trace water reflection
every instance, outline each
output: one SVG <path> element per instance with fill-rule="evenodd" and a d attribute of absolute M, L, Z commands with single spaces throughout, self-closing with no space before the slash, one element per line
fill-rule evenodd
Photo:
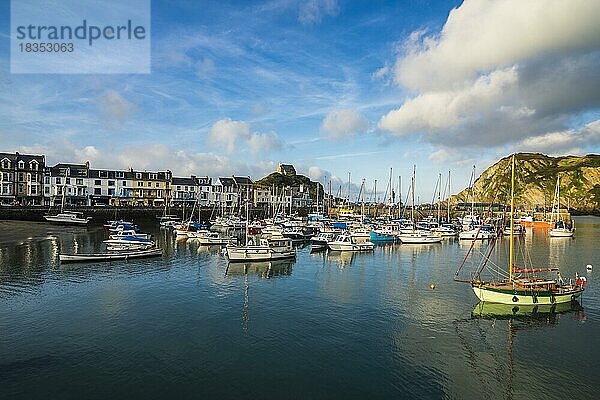
<path fill-rule="evenodd" d="M 486 302 L 481 302 L 476 305 L 472 312 L 472 318 L 487 319 L 494 320 L 498 319 L 507 320 L 517 320 L 531 322 L 545 322 L 553 324 L 558 322 L 557 315 L 571 312 L 575 312 L 579 316 L 583 316 L 583 308 L 577 300 L 572 302 L 561 303 L 550 305 L 510 305 Z"/>
<path fill-rule="evenodd" d="M 256 275 L 268 279 L 275 276 L 289 276 L 292 272 L 293 261 L 285 260 L 277 260 L 279 261 L 242 263 L 229 263 L 225 272 L 226 276 L 239 275 Z"/>

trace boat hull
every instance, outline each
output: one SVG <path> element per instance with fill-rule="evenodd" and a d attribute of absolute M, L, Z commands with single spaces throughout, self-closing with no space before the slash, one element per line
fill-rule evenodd
<path fill-rule="evenodd" d="M 335 242 L 328 243 L 328 248 L 333 251 L 374 251 L 374 244 L 369 242 L 361 243 L 357 243 Z"/>
<path fill-rule="evenodd" d="M 481 285 L 472 285 L 473 291 L 480 301 L 503 304 L 522 305 L 548 305 L 569 302 L 578 298 L 583 293 L 583 289 L 579 289 L 565 292 L 560 294 L 547 291 L 539 292 L 534 296 L 531 291 L 513 290 L 509 290 L 492 288 Z"/>
<path fill-rule="evenodd" d="M 86 262 L 108 261 L 121 260 L 125 260 L 133 258 L 153 257 L 162 255 L 162 249 L 149 249 L 145 250 L 115 253 L 104 253 L 82 254 L 60 254 L 59 259 L 61 263 Z"/>
<path fill-rule="evenodd" d="M 296 257 L 296 254 L 295 250 L 278 251 L 274 251 L 268 247 L 262 246 L 251 246 L 247 247 L 231 247 L 226 249 L 226 254 L 229 262 L 244 262 L 267 261 L 286 259 L 291 259 Z"/>
<path fill-rule="evenodd" d="M 566 238 L 573 237 L 574 233 L 574 232 L 570 230 L 558 229 L 551 229 L 549 232 L 549 236 L 552 237 L 562 237 Z"/>
<path fill-rule="evenodd" d="M 84 226 L 88 225 L 88 224 L 90 220 L 86 218 L 73 218 L 69 219 L 53 216 L 45 215 L 44 218 L 47 222 L 50 222 L 55 224 L 66 225 Z"/>

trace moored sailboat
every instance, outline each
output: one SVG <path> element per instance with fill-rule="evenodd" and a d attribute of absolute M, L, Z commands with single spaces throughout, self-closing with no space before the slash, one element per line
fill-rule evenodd
<path fill-rule="evenodd" d="M 584 292 L 586 283 L 585 277 L 576 276 L 574 283 L 572 280 L 566 281 L 561 276 L 558 268 L 522 268 L 514 264 L 514 211 L 515 171 L 515 158 L 513 154 L 511 165 L 511 199 L 509 257 L 508 262 L 508 276 L 503 279 L 487 281 L 481 278 L 481 273 L 488 263 L 490 255 L 496 240 L 491 243 L 486 257 L 482 262 L 480 268 L 472 279 L 468 280 L 457 279 L 459 274 L 473 248 L 473 243 L 455 274 L 455 281 L 469 283 L 479 300 L 492 303 L 528 305 L 543 304 L 556 304 L 568 302 L 576 299 Z M 539 276 L 542 273 L 556 273 L 556 278 Z M 495 273 L 502 274 L 507 272 L 499 270 Z"/>

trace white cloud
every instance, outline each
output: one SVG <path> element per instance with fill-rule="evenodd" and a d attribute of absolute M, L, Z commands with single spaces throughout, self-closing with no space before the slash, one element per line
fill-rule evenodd
<path fill-rule="evenodd" d="M 121 122 L 127 119 L 135 110 L 135 106 L 124 98 L 115 90 L 106 90 L 98 99 L 97 103 L 104 116 L 109 119 Z"/>
<path fill-rule="evenodd" d="M 555 53 L 587 52 L 597 48 L 600 35 L 600 6 L 598 2 L 586 0 L 558 0 L 536 1 L 510 0 L 497 1 L 491 0 L 471 0 L 465 2 L 458 8 L 452 10 L 441 32 L 437 35 L 426 35 L 421 31 L 412 36 L 405 45 L 406 55 L 398 60 L 395 69 L 397 83 L 414 90 L 435 90 L 451 88 L 465 80 L 473 79 L 480 73 L 511 66 L 531 57 Z"/>
<path fill-rule="evenodd" d="M 303 24 L 310 25 L 319 23 L 325 16 L 337 16 L 340 10 L 337 0 L 308 0 L 302 4 L 299 11 L 298 20 Z"/>
<path fill-rule="evenodd" d="M 208 137 L 210 142 L 219 146 L 225 147 L 226 152 L 231 154 L 237 151 L 236 143 L 241 139 L 247 139 L 250 135 L 250 126 L 247 122 L 239 121 L 234 121 L 228 118 L 215 122 L 211 128 Z"/>
<path fill-rule="evenodd" d="M 451 12 L 441 32 L 432 34 L 421 30 L 412 33 L 404 44 L 404 51 L 395 63 L 395 82 L 413 93 L 404 103 L 381 118 L 377 127 L 398 136 L 418 135 L 429 142 L 442 147 L 490 147 L 519 143 L 528 138 L 544 137 L 547 133 L 568 131 L 573 118 L 600 107 L 600 28 L 597 22 L 600 17 L 600 3 L 578 0 L 570 1 L 470 0 Z"/>
<path fill-rule="evenodd" d="M 211 76 L 216 70 L 214 60 L 205 57 L 197 62 L 195 65 L 195 70 L 196 76 L 200 79 L 205 79 Z"/>
<path fill-rule="evenodd" d="M 214 123 L 209 132 L 208 138 L 211 143 L 224 148 L 229 155 L 237 152 L 239 146 L 248 147 L 253 154 L 265 154 L 280 149 L 282 145 L 281 141 L 276 133 L 259 133 L 251 132 L 249 123 L 242 121 L 234 121 L 228 118 L 217 121 Z"/>
<path fill-rule="evenodd" d="M 552 132 L 536 137 L 527 138 L 518 143 L 517 147 L 520 151 L 541 152 L 551 155 L 560 155 L 564 154 L 581 155 L 586 154 L 591 146 L 600 144 L 600 120 L 596 120 L 587 124 L 580 129 L 572 129 L 564 131 Z"/>
<path fill-rule="evenodd" d="M 481 118 L 481 113 L 496 112 L 504 95 L 518 79 L 516 68 L 510 68 L 505 70 L 495 71 L 478 79 L 471 85 L 457 90 L 437 91 L 426 92 L 406 101 L 401 107 L 390 112 L 379 121 L 379 128 L 401 135 L 451 127 L 464 122 L 471 118 Z"/>
<path fill-rule="evenodd" d="M 327 134 L 331 138 L 336 139 L 354 135 L 358 133 L 363 132 L 369 128 L 369 122 L 365 117 L 357 111 L 348 109 L 333 110 L 326 116 L 321 126 L 321 130 Z"/>
<path fill-rule="evenodd" d="M 248 138 L 248 146 L 250 150 L 253 154 L 261 154 L 268 153 L 272 151 L 280 149 L 282 146 L 281 142 L 278 137 L 275 133 L 269 133 L 265 134 L 253 133 Z"/>

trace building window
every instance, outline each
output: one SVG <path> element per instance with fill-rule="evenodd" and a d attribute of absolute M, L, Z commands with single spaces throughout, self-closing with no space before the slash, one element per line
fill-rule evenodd
<path fill-rule="evenodd" d="M 50 192 L 50 188 L 48 187 L 44 187 L 44 192 L 45 194 L 49 194 Z"/>
<path fill-rule="evenodd" d="M 97 195 L 101 195 L 101 188 L 94 188 L 94 194 Z"/>
<path fill-rule="evenodd" d="M 122 186 L 127 186 L 127 181 L 122 181 Z"/>
<path fill-rule="evenodd" d="M 31 186 L 30 191 L 31 189 L 31 195 L 37 195 L 37 186 Z"/>
<path fill-rule="evenodd" d="M 10 168 L 10 164 L 11 164 L 9 160 L 7 159 L 3 159 L 1 163 L 1 167 L 5 169 L 6 169 Z"/>
<path fill-rule="evenodd" d="M 137 186 L 139 187 L 143 187 L 143 182 L 137 182 Z"/>
<path fill-rule="evenodd" d="M 124 178 L 124 172 L 120 171 L 117 171 L 115 174 L 116 178 Z"/>
<path fill-rule="evenodd" d="M 101 180 L 95 180 L 94 183 L 94 185 L 101 185 Z"/>
<path fill-rule="evenodd" d="M 50 178 L 49 176 L 45 176 L 44 179 L 44 183 L 46 184 L 50 184 Z"/>
<path fill-rule="evenodd" d="M 156 182 L 155 185 L 156 188 L 160 187 L 160 186 L 159 182 Z"/>
<path fill-rule="evenodd" d="M 2 176 L 2 180 L 7 181 L 11 180 L 10 179 L 9 174 L 7 173 L 3 173 Z"/>
<path fill-rule="evenodd" d="M 142 179 L 142 173 L 136 173 L 136 179 Z"/>
<path fill-rule="evenodd" d="M 35 170 L 39 169 L 38 168 L 38 164 L 37 161 L 34 161 L 30 162 L 30 169 Z"/>
<path fill-rule="evenodd" d="M 81 178 L 76 178 L 76 185 L 83 185 L 83 179 Z"/>
<path fill-rule="evenodd" d="M 73 188 L 69 187 L 67 189 L 67 194 L 71 194 L 72 193 L 72 189 Z"/>
<path fill-rule="evenodd" d="M 56 180 L 56 184 L 61 184 L 62 183 L 61 178 L 57 177 Z"/>
<path fill-rule="evenodd" d="M 108 186 L 115 186 L 115 181 L 113 180 L 109 180 L 108 182 Z"/>
<path fill-rule="evenodd" d="M 115 194 L 115 189 L 113 188 L 109 188 L 108 191 L 108 195 L 110 196 L 114 196 Z"/>
<path fill-rule="evenodd" d="M 70 178 L 66 178 L 65 181 L 66 184 L 70 184 L 71 182 L 70 183 Z"/>
<path fill-rule="evenodd" d="M 157 197 L 162 197 L 162 190 L 158 190 L 157 193 Z"/>
<path fill-rule="evenodd" d="M 149 175 L 151 180 L 156 180 L 157 178 L 157 174 L 151 174 Z"/>
<path fill-rule="evenodd" d="M 24 169 L 24 163 L 22 160 L 18 162 L 18 169 Z"/>
<path fill-rule="evenodd" d="M 147 182 L 147 186 L 150 187 L 151 187 L 151 182 Z"/>
<path fill-rule="evenodd" d="M 108 176 L 108 172 L 106 171 L 99 171 L 99 177 L 102 178 L 107 178 Z"/>
<path fill-rule="evenodd" d="M 181 191 L 181 186 L 177 186 L 177 191 Z"/>

